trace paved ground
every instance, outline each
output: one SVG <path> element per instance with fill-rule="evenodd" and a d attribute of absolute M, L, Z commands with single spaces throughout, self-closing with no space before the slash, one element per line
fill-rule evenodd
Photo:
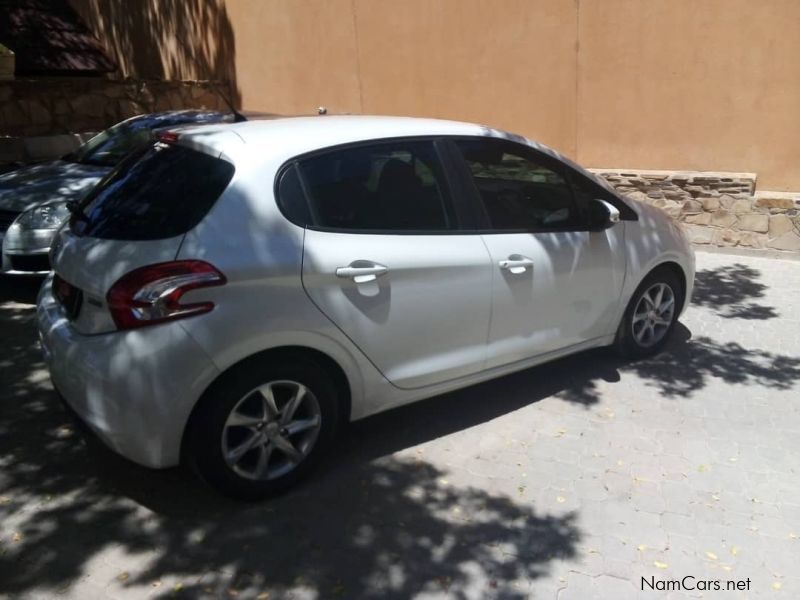
<path fill-rule="evenodd" d="M 151 472 L 129 464 L 95 445 L 86 446 L 69 426 L 54 397 L 34 344 L 31 304 L 36 286 L 0 281 L 0 535 L 0 592 L 12 597 L 127 598 L 145 597 L 320 598 L 420 597 L 593 599 L 712 597 L 727 598 L 800 598 L 800 393 L 799 261 L 698 253 L 697 293 L 670 349 L 657 359 L 635 364 L 621 362 L 606 352 L 592 352 L 412 406 L 357 424 L 317 477 L 290 494 L 262 504 L 238 504 L 219 498 L 179 470 Z M 750 592 L 642 592 L 642 577 L 658 587 L 687 575 L 700 580 L 750 580 Z"/>

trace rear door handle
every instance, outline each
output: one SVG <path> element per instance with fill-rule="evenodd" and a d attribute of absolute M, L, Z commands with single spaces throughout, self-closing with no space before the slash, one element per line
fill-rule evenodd
<path fill-rule="evenodd" d="M 356 283 L 364 283 L 376 280 L 380 276 L 388 272 L 388 267 L 377 263 L 372 263 L 365 261 L 355 261 L 349 265 L 344 267 L 338 267 L 335 272 L 336 276 L 340 278 L 351 278 Z"/>
<path fill-rule="evenodd" d="M 534 263 L 532 259 L 518 254 L 512 254 L 505 260 L 499 260 L 498 265 L 501 269 L 506 270 L 513 274 L 520 274 L 525 272 L 529 267 L 532 270 Z"/>

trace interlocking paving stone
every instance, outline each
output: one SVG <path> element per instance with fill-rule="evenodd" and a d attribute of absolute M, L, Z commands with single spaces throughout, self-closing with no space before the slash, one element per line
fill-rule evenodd
<path fill-rule="evenodd" d="M 85 445 L 60 410 L 38 356 L 32 323 L 35 283 L 0 279 L 0 380 L 0 593 L 16 598 L 264 597 L 277 598 L 610 598 L 800 598 L 800 473 L 800 312 L 800 261 L 698 252 L 697 293 L 666 353 L 641 363 L 623 362 L 607 351 L 594 351 L 427 401 L 355 424 L 315 478 L 282 497 L 252 505 L 221 500 L 182 470 L 154 472 L 131 465 L 95 444 Z M 642 591 L 641 578 L 680 579 L 688 574 L 698 579 L 752 579 L 750 592 Z"/>

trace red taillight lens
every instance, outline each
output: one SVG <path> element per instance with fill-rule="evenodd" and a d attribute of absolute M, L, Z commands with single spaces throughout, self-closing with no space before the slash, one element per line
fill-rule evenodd
<path fill-rule="evenodd" d="M 205 313 L 211 311 L 215 305 L 211 302 L 196 302 L 188 304 L 181 304 L 180 299 L 186 292 L 200 288 L 219 286 L 227 282 L 225 276 L 212 265 L 203 261 L 185 260 L 150 265 L 133 270 L 122 277 L 112 286 L 107 295 L 107 302 L 113 318 L 118 329 L 131 329 Z"/>
<path fill-rule="evenodd" d="M 158 133 L 156 137 L 157 141 L 168 144 L 178 142 L 179 136 L 176 132 L 172 131 L 164 131 Z"/>

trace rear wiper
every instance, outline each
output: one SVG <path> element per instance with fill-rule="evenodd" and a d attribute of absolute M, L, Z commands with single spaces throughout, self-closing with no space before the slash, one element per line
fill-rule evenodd
<path fill-rule="evenodd" d="M 84 222 L 89 223 L 89 218 L 83 211 L 78 201 L 72 200 L 66 201 L 66 207 L 71 214 L 77 219 Z"/>

